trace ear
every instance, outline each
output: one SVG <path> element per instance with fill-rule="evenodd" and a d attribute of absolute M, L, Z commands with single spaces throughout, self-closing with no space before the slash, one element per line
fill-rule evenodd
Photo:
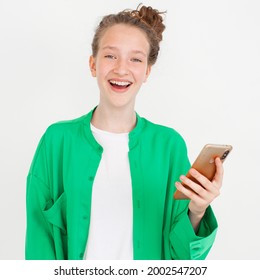
<path fill-rule="evenodd" d="M 152 65 L 148 65 L 147 68 L 145 77 L 144 82 L 144 84 L 147 80 L 151 72 Z"/>
<path fill-rule="evenodd" d="M 96 77 L 96 64 L 95 59 L 92 54 L 89 59 L 89 65 L 91 73 L 93 77 Z"/>

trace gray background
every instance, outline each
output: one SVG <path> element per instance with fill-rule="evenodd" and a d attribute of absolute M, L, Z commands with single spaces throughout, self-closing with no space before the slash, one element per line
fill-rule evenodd
<path fill-rule="evenodd" d="M 192 162 L 204 144 L 209 143 L 233 144 L 234 150 L 225 164 L 225 176 L 221 196 L 212 204 L 219 222 L 219 229 L 216 241 L 207 259 L 260 259 L 259 179 L 260 163 L 259 109 L 260 75 L 260 34 L 259 1 L 223 0 L 215 1 L 201 0 L 155 1 L 141 1 L 160 10 L 167 10 L 165 33 L 158 62 L 154 67 L 148 81 L 143 87 L 137 99 L 136 109 L 138 113 L 154 122 L 173 127 L 183 135 L 188 146 L 190 159 Z M 99 94 L 95 79 L 91 77 L 88 65 L 90 46 L 95 27 L 103 15 L 127 8 L 135 8 L 140 1 L 111 0 L 107 1 L 96 0 L 92 2 L 84 0 L 0 0 L 0 118 L 1 122 L 0 169 L 1 174 L 0 203 L 0 259 L 24 259 L 25 217 L 25 185 L 27 173 L 38 142 L 48 125 L 56 121 L 75 118 L 86 113 L 97 104 Z"/>

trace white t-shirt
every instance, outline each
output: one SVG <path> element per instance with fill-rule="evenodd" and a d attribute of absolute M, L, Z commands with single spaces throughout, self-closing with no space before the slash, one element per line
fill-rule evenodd
<path fill-rule="evenodd" d="M 119 259 L 125 260 L 129 259 L 133 259 L 133 225 L 132 186 L 128 154 L 129 149 L 128 144 L 128 133 L 112 133 L 100 130 L 91 125 L 91 129 L 94 136 L 97 141 L 103 148 L 103 154 L 93 183 L 90 226 L 88 240 L 85 255 L 86 259 L 100 260 Z"/>

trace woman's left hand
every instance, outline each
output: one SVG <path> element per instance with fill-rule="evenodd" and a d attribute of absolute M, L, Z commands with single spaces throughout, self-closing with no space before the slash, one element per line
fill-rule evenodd
<path fill-rule="evenodd" d="M 192 191 L 182 186 L 182 184 L 178 182 L 176 185 L 177 189 L 185 194 L 189 199 L 190 197 L 189 210 L 192 215 L 202 218 L 207 208 L 210 204 L 220 193 L 220 189 L 222 185 L 223 175 L 224 172 L 222 163 L 220 159 L 216 157 L 215 161 L 216 167 L 216 172 L 214 177 L 212 181 L 209 180 L 204 176 L 194 169 L 192 167 L 189 172 L 191 176 L 195 178 L 201 185 L 198 184 L 189 179 L 185 176 L 181 176 L 180 178 L 183 183 L 189 187 Z"/>

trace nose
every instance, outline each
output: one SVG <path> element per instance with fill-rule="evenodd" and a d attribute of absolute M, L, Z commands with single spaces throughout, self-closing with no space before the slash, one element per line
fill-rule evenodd
<path fill-rule="evenodd" d="M 127 61 L 126 61 L 122 59 L 117 59 L 114 69 L 114 73 L 120 75 L 120 76 L 124 76 L 128 74 L 129 72 L 128 65 Z"/>

